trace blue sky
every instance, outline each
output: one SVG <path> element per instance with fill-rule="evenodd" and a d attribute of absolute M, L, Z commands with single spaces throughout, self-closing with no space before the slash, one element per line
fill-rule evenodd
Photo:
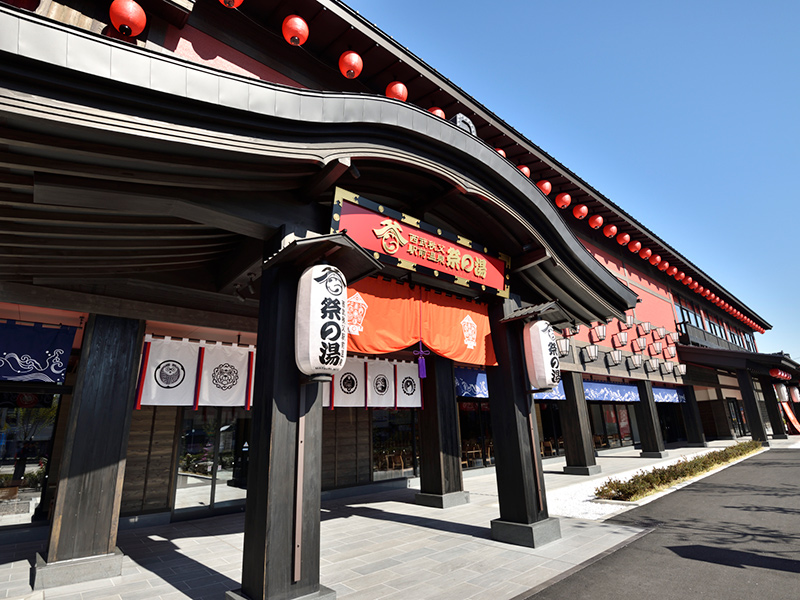
<path fill-rule="evenodd" d="M 800 2 L 772 0 L 756 3 L 733 0 L 678 0 L 669 3 L 581 0 L 542 1 L 344 0 L 352 7 L 634 216 L 774 326 L 773 331 L 755 335 L 760 352 L 785 351 L 800 360 L 800 328 L 794 303 L 800 290 L 797 247 L 800 230 L 797 178 L 800 166 Z"/>

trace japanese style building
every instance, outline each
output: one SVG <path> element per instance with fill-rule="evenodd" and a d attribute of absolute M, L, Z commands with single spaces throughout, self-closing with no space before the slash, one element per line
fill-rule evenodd
<path fill-rule="evenodd" d="M 668 243 L 383 32 L 337 0 L 231 0 L 149 0 L 96 3 L 77 0 L 6 0 L 0 4 L 0 446 L 0 471 L 36 490 L 32 519 L 49 528 L 49 548 L 33 570 L 37 589 L 112 573 L 122 562 L 115 542 L 119 520 L 165 521 L 246 510 L 243 587 L 229 598 L 335 597 L 319 584 L 319 505 L 323 491 L 419 476 L 418 502 L 445 508 L 469 501 L 461 470 L 493 465 L 497 478 L 501 517 L 491 523 L 493 538 L 532 547 L 559 538 L 558 520 L 549 516 L 543 489 L 542 459 L 565 454 L 568 474 L 596 473 L 595 453 L 636 443 L 645 456 L 664 456 L 667 443 L 705 445 L 707 438 L 784 438 L 795 417 L 800 366 L 786 355 L 758 353 L 754 334 L 771 328 L 768 322 Z M 318 263 L 337 267 L 347 280 L 347 310 L 349 358 L 330 382 L 302 376 L 294 359 L 297 285 L 304 268 Z M 522 334 L 538 320 L 552 325 L 561 381 L 549 389 L 531 389 Z"/>

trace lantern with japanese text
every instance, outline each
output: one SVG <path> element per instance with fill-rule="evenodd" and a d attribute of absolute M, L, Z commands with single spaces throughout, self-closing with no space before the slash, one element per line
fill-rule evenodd
<path fill-rule="evenodd" d="M 553 329 L 550 323 L 546 321 L 533 321 L 526 324 L 523 331 L 523 341 L 526 366 L 530 385 L 535 390 L 550 389 L 556 386 L 561 379 L 559 354 Z"/>
<path fill-rule="evenodd" d="M 301 276 L 298 285 L 295 331 L 295 356 L 298 369 L 306 375 L 329 375 L 342 369 L 347 356 L 347 292 L 346 281 L 341 271 L 335 267 L 325 264 L 308 267 Z"/>

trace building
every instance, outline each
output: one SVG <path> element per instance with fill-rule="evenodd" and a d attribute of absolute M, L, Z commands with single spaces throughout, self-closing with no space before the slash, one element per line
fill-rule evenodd
<path fill-rule="evenodd" d="M 541 457 L 564 451 L 571 474 L 594 472 L 594 450 L 639 442 L 644 453 L 663 453 L 665 439 L 702 445 L 705 437 L 786 435 L 771 372 L 796 383 L 799 365 L 786 356 L 758 354 L 752 332 L 769 328 L 766 321 L 643 225 L 381 31 L 335 0 L 249 2 L 232 10 L 215 0 L 142 0 L 148 25 L 139 35 L 126 37 L 113 29 L 106 4 L 18 0 L 0 5 L 2 120 L 0 314 L 16 345 L 45 348 L 46 332 L 66 332 L 53 381 L 2 380 L 0 388 L 20 446 L 20 407 L 43 411 L 57 400 L 49 448 L 24 457 L 6 441 L 9 465 L 47 457 L 37 518 L 49 524 L 50 547 L 34 571 L 38 588 L 56 584 L 79 560 L 85 577 L 114 568 L 117 521 L 122 517 L 187 518 L 217 510 L 246 510 L 244 597 L 326 597 L 318 579 L 320 489 L 358 485 L 420 473 L 420 501 L 445 508 L 466 500 L 460 470 L 493 463 L 499 480 L 500 518 L 491 524 L 496 539 L 533 546 L 558 537 L 558 520 L 549 518 L 542 490 Z M 297 281 L 303 268 L 324 260 L 340 268 L 353 285 L 353 375 L 325 385 L 301 380 L 293 355 Z M 531 402 L 523 361 L 522 326 L 540 319 L 559 330 L 563 385 Z M 303 16 L 313 34 L 299 47 L 284 39 L 281 26 L 290 14 Z M 354 392 L 368 383 L 397 397 L 342 401 L 337 390 Z M 204 380 L 207 376 L 244 395 L 227 404 Z M 163 375 L 158 393 L 148 397 L 151 368 Z M 363 71 L 353 62 L 337 66 L 347 50 L 361 54 Z M 186 360 L 158 354 L 173 341 Z M 422 389 L 403 409 L 398 393 Z M 425 358 L 427 377 L 419 377 L 418 359 Z M 401 82 L 408 98 L 394 96 Z"/>

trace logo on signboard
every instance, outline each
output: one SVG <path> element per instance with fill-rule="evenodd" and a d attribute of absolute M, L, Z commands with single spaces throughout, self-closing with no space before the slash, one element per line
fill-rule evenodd
<path fill-rule="evenodd" d="M 383 374 L 379 374 L 374 380 L 373 384 L 373 388 L 376 393 L 380 395 L 384 395 L 388 392 L 389 388 L 389 382 L 387 377 Z"/>
<path fill-rule="evenodd" d="M 351 372 L 347 372 L 342 375 L 340 382 L 340 387 L 342 391 L 346 394 L 353 394 L 356 390 L 358 386 L 358 380 L 356 376 Z"/>
<path fill-rule="evenodd" d="M 167 389 L 171 389 L 180 385 L 184 380 L 186 373 L 182 364 L 174 360 L 166 360 L 156 367 L 154 375 L 156 382 L 160 387 Z"/>
<path fill-rule="evenodd" d="M 357 291 L 347 300 L 347 319 L 348 333 L 352 335 L 358 335 L 363 329 L 363 322 L 368 308 L 369 307 Z"/>
<path fill-rule="evenodd" d="M 402 228 L 398 222 L 390 219 L 386 219 L 380 222 L 381 228 L 373 229 L 375 236 L 381 240 L 381 245 L 385 253 L 391 255 L 409 242 L 402 236 Z"/>
<path fill-rule="evenodd" d="M 219 389 L 224 391 L 233 388 L 238 382 L 239 376 L 238 371 L 234 366 L 227 363 L 223 363 L 214 368 L 212 372 L 212 383 Z"/>
<path fill-rule="evenodd" d="M 401 385 L 401 389 L 406 396 L 411 396 L 415 393 L 416 389 L 416 383 L 412 377 L 407 376 L 403 378 Z"/>
<path fill-rule="evenodd" d="M 477 326 L 473 319 L 467 314 L 461 323 L 464 339 L 464 343 L 469 349 L 473 349 L 476 347 L 477 339 Z"/>

